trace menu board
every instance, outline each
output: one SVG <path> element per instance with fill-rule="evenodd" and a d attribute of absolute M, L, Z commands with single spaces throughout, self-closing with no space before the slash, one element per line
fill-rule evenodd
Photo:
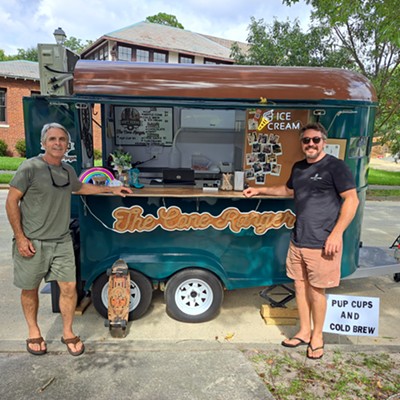
<path fill-rule="evenodd" d="M 173 137 L 173 113 L 172 108 L 160 107 L 133 107 L 129 106 L 123 107 L 119 106 L 115 108 L 115 135 L 116 145 L 156 145 L 167 146 L 172 145 Z"/>
<path fill-rule="evenodd" d="M 253 110 L 247 110 L 247 118 L 244 167 L 246 182 L 251 186 L 271 186 L 285 184 L 289 178 L 293 164 L 298 161 L 304 158 L 299 141 L 299 131 L 309 120 L 309 110 L 269 109 L 255 109 Z"/>

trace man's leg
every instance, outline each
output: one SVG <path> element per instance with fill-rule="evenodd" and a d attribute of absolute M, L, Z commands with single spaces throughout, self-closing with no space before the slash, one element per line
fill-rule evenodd
<path fill-rule="evenodd" d="M 310 285 L 309 288 L 309 292 L 311 304 L 311 312 L 313 324 L 313 331 L 310 343 L 310 346 L 314 349 L 320 348 L 313 352 L 309 347 L 308 352 L 309 357 L 314 358 L 319 358 L 323 353 L 323 349 L 319 347 L 321 347 L 324 345 L 323 336 L 323 327 L 325 319 L 327 307 L 327 302 L 325 294 L 325 289 L 317 288 Z"/>
<path fill-rule="evenodd" d="M 73 338 L 76 336 L 73 332 L 72 328 L 75 309 L 77 304 L 77 299 L 76 282 L 58 282 L 60 290 L 60 294 L 59 305 L 61 314 L 63 321 L 63 336 L 64 340 Z M 73 352 L 77 352 L 81 350 L 84 344 L 81 341 L 76 344 L 68 344 L 69 347 Z"/>
<path fill-rule="evenodd" d="M 294 338 L 300 338 L 305 342 L 309 342 L 311 337 L 311 311 L 310 300 L 308 295 L 308 291 L 309 285 L 307 281 L 301 280 L 296 280 L 294 283 L 296 297 L 296 301 L 299 315 L 300 327 L 298 332 L 293 339 L 288 339 L 283 342 L 289 345 L 296 345 L 300 342 Z"/>
<path fill-rule="evenodd" d="M 29 338 L 37 338 L 41 337 L 41 332 L 37 321 L 39 305 L 39 297 L 38 293 L 39 289 L 38 288 L 29 290 L 22 289 L 21 294 L 21 302 L 24 315 L 28 326 Z M 29 346 L 34 351 L 46 350 L 46 345 L 44 341 L 41 343 L 30 343 Z"/>

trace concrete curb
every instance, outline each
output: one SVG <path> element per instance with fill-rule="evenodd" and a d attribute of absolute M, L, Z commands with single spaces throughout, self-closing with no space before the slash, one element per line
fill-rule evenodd
<path fill-rule="evenodd" d="M 210 351 L 230 351 L 234 350 L 241 351 L 248 349 L 257 349 L 263 351 L 288 351 L 278 343 L 266 343 L 252 342 L 230 343 L 226 342 L 194 340 L 171 341 L 141 340 L 136 341 L 131 339 L 114 339 L 110 338 L 102 341 L 94 340 L 84 340 L 87 353 L 114 352 L 168 352 L 185 351 L 189 352 Z M 345 344 L 325 343 L 326 349 L 331 351 L 336 350 L 349 353 L 358 352 L 381 353 L 379 352 L 392 353 L 400 353 L 400 345 L 352 344 Z M 0 340 L 0 353 L 27 353 L 25 348 L 27 343 L 23 340 Z M 58 353 L 66 351 L 66 347 L 58 340 L 46 340 L 49 348 L 48 353 Z"/>

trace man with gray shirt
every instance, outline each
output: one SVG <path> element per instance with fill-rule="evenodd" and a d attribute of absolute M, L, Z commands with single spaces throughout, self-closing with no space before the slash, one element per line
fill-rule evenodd
<path fill-rule="evenodd" d="M 69 231 L 71 200 L 71 193 L 83 195 L 96 194 L 107 192 L 122 196 L 132 192 L 129 188 L 91 185 L 80 182 L 73 168 L 62 160 L 68 148 L 69 134 L 61 124 L 49 123 L 44 126 L 41 133 L 41 142 L 45 150 L 44 154 L 24 161 L 18 169 L 11 182 L 6 202 L 6 212 L 14 234 L 13 242 L 14 284 L 21 289 L 21 302 L 29 333 L 26 345 L 27 352 L 36 355 L 43 355 L 48 351 L 37 320 L 39 305 L 39 286 L 42 280 L 57 281 L 60 288 L 59 304 L 63 323 L 63 333 L 61 340 L 67 347 L 68 352 L 75 357 L 84 352 L 84 343 L 73 332 L 73 318 L 77 300 L 75 263 L 72 239 Z"/>

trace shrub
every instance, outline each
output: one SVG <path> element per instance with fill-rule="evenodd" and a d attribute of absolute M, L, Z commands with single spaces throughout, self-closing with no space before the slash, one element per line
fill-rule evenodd
<path fill-rule="evenodd" d="M 101 150 L 97 149 L 94 149 L 94 159 L 97 160 L 101 160 L 102 158 L 102 154 Z"/>
<path fill-rule="evenodd" d="M 8 145 L 4 141 L 0 139 L 0 156 L 7 156 Z"/>
<path fill-rule="evenodd" d="M 26 143 L 24 139 L 22 139 L 18 141 L 17 142 L 15 146 L 15 147 L 17 151 L 21 157 L 26 157 Z"/>

